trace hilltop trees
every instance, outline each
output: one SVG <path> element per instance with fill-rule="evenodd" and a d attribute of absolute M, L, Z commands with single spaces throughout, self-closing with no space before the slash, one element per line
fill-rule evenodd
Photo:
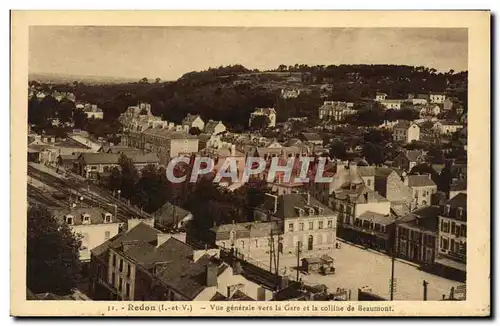
<path fill-rule="evenodd" d="M 27 268 L 26 273 L 27 287 L 35 293 L 51 292 L 60 295 L 64 295 L 69 294 L 71 290 L 75 285 L 75 281 L 80 269 L 79 252 L 81 245 L 81 240 L 79 236 L 74 235 L 67 225 L 58 223 L 46 208 L 42 207 L 33 207 L 28 210 L 27 233 Z"/>

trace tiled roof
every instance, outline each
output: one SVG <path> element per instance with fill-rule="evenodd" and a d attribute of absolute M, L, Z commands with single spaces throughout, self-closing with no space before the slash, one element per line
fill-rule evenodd
<path fill-rule="evenodd" d="M 458 180 L 454 182 L 452 182 L 450 190 L 453 191 L 462 191 L 467 190 L 467 180 Z"/>
<path fill-rule="evenodd" d="M 452 207 L 450 208 L 455 208 L 459 207 L 466 208 L 467 204 L 467 194 L 463 193 L 461 193 L 450 199 L 447 203 Z"/>
<path fill-rule="evenodd" d="M 323 140 L 320 135 L 319 135 L 316 133 L 302 133 L 302 135 L 306 141 L 321 141 Z"/>
<path fill-rule="evenodd" d="M 189 114 L 183 119 L 182 124 L 184 125 L 189 124 L 189 125 L 193 123 L 197 118 L 199 118 L 201 119 L 200 115 L 195 115 Z"/>
<path fill-rule="evenodd" d="M 362 184 L 353 189 L 347 188 L 343 188 L 334 192 L 336 198 L 343 200 L 347 200 L 350 202 L 358 204 L 366 203 L 383 202 L 389 201 L 376 192 L 377 191 L 373 191 Z"/>
<path fill-rule="evenodd" d="M 414 211 L 401 219 L 402 223 L 399 224 L 402 226 L 406 226 L 412 228 L 416 228 L 423 231 L 436 232 L 438 228 L 438 224 L 440 209 L 438 206 L 429 206 Z"/>
<path fill-rule="evenodd" d="M 160 128 L 149 128 L 143 132 L 145 135 L 149 135 L 153 136 L 160 137 L 167 139 L 197 139 L 197 137 L 186 132 L 171 130 Z"/>
<path fill-rule="evenodd" d="M 171 223 L 177 222 L 178 223 L 192 212 L 190 212 L 180 207 L 174 205 L 169 202 L 167 202 L 160 208 L 152 214 L 155 218 L 155 222 L 156 222 L 162 225 L 167 225 Z"/>
<path fill-rule="evenodd" d="M 244 223 L 226 224 L 213 227 L 211 230 L 216 233 L 216 240 L 226 240 L 230 239 L 230 234 L 234 229 L 236 238 L 250 238 L 269 237 L 272 229 L 274 235 L 282 234 L 278 225 L 274 222 L 246 222 Z"/>
<path fill-rule="evenodd" d="M 120 156 L 119 154 L 103 153 L 81 153 L 80 158 L 87 164 L 119 164 L 119 160 Z"/>
<path fill-rule="evenodd" d="M 395 124 L 393 128 L 396 129 L 408 129 L 410 127 L 411 123 L 408 121 L 405 120 L 401 121 L 397 121 L 399 122 Z"/>
<path fill-rule="evenodd" d="M 365 211 L 367 212 L 362 213 L 358 218 L 376 223 L 383 225 L 388 225 L 395 222 L 396 221 L 395 217 L 390 215 L 391 214 L 386 214 L 386 215 L 370 211 Z"/>
<path fill-rule="evenodd" d="M 127 155 L 132 161 L 133 163 L 138 164 L 145 164 L 143 163 L 150 164 L 159 163 L 160 159 L 156 153 L 148 153 L 144 154 L 132 155 Z"/>
<path fill-rule="evenodd" d="M 421 187 L 436 186 L 436 185 L 432 179 L 427 175 L 408 175 L 408 186 L 413 187 Z"/>
<path fill-rule="evenodd" d="M 69 214 L 73 216 L 73 225 L 83 225 L 83 214 L 90 214 L 90 224 L 93 225 L 100 224 L 104 224 L 104 213 L 110 213 L 112 217 L 110 223 L 117 223 L 117 219 L 112 214 L 114 208 L 110 206 L 110 210 L 105 210 L 101 208 L 97 207 L 85 207 L 65 208 L 61 209 L 53 210 L 54 215 L 58 220 L 63 221 L 65 216 Z"/>
<path fill-rule="evenodd" d="M 411 162 L 416 162 L 423 154 L 423 152 L 419 150 L 409 150 L 407 151 L 406 152 L 406 156 L 409 160 Z"/>
<path fill-rule="evenodd" d="M 283 219 L 286 218 L 293 218 L 299 217 L 298 213 L 296 208 L 301 208 L 305 210 L 304 216 L 307 216 L 307 211 L 304 206 L 312 206 L 310 207 L 318 206 L 323 209 L 323 214 L 320 216 L 331 216 L 335 213 L 329 208 L 324 205 L 312 196 L 310 195 L 309 204 L 307 204 L 306 194 L 285 194 L 278 197 L 278 207 L 277 211 L 276 216 Z M 315 215 L 310 217 L 318 217 L 317 212 L 315 212 Z"/>

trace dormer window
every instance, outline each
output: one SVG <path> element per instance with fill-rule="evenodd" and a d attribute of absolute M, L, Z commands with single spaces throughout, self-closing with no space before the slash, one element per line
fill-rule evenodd
<path fill-rule="evenodd" d="M 457 217 L 458 219 L 462 219 L 463 217 L 463 207 L 458 207 L 457 210 Z"/>
<path fill-rule="evenodd" d="M 66 223 L 69 225 L 73 225 L 73 216 L 71 215 L 67 215 L 66 218 Z"/>
<path fill-rule="evenodd" d="M 444 207 L 444 212 L 445 216 L 449 216 L 450 212 L 450 206 L 449 204 Z"/>
<path fill-rule="evenodd" d="M 104 216 L 104 223 L 111 223 L 112 219 L 112 215 L 109 213 L 105 213 Z"/>
<path fill-rule="evenodd" d="M 84 213 L 83 215 L 82 213 L 82 224 L 90 224 L 90 215 L 88 213 Z"/>

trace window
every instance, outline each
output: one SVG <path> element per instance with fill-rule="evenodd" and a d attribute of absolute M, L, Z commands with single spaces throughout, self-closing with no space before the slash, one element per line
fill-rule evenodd
<path fill-rule="evenodd" d="M 67 217 L 66 220 L 68 225 L 73 225 L 73 217 Z"/>
<path fill-rule="evenodd" d="M 452 222 L 451 225 L 451 233 L 454 234 L 455 234 L 455 229 L 456 227 L 455 222 Z"/>
<path fill-rule="evenodd" d="M 455 241 L 452 237 L 450 244 L 450 250 L 453 251 L 455 250 Z"/>
<path fill-rule="evenodd" d="M 127 277 L 130 278 L 131 274 L 131 266 L 129 263 L 127 266 Z"/>
<path fill-rule="evenodd" d="M 312 222 L 309 222 L 309 230 L 313 230 L 314 226 L 314 222 L 310 221 Z"/>
<path fill-rule="evenodd" d="M 121 292 L 122 290 L 122 286 L 123 280 L 120 276 L 119 278 L 118 291 Z"/>
<path fill-rule="evenodd" d="M 112 254 L 112 266 L 115 267 L 116 265 L 116 255 Z"/>
<path fill-rule="evenodd" d="M 367 186 L 370 187 L 371 185 L 371 179 L 367 179 Z"/>
<path fill-rule="evenodd" d="M 119 271 L 122 272 L 123 270 L 123 259 L 120 259 L 119 266 Z"/>
<path fill-rule="evenodd" d="M 111 277 L 111 284 L 114 288 L 115 286 L 115 274 L 116 273 L 112 272 Z"/>
<path fill-rule="evenodd" d="M 318 229 L 323 229 L 323 221 L 319 221 L 318 224 Z"/>
<path fill-rule="evenodd" d="M 327 225 L 328 228 L 333 228 L 333 221 L 332 220 L 328 220 Z"/>
<path fill-rule="evenodd" d="M 465 237 L 466 237 L 466 225 L 462 224 L 460 230 L 460 236 Z"/>
<path fill-rule="evenodd" d="M 447 250 L 448 250 L 449 246 L 449 240 L 446 238 L 442 238 L 442 249 Z"/>
<path fill-rule="evenodd" d="M 304 223 L 300 222 L 302 223 L 299 223 L 299 231 L 304 231 Z"/>
<path fill-rule="evenodd" d="M 242 239 L 241 244 L 241 248 L 244 249 L 245 247 L 245 243 Z"/>
<path fill-rule="evenodd" d="M 126 283 L 126 297 L 130 297 L 130 284 L 128 283 Z"/>
<path fill-rule="evenodd" d="M 108 240 L 110 237 L 110 231 L 105 231 L 105 236 L 104 234 L 105 240 Z"/>
<path fill-rule="evenodd" d="M 258 241 L 256 238 L 255 243 L 255 248 L 258 248 Z"/>
<path fill-rule="evenodd" d="M 288 230 L 289 228 L 289 232 L 293 232 L 294 231 L 294 227 L 293 223 L 289 223 Z"/>

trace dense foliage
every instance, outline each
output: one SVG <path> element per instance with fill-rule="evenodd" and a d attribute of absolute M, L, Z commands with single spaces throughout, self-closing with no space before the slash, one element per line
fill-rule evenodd
<path fill-rule="evenodd" d="M 74 285 L 80 270 L 79 256 L 79 252 L 81 244 L 79 237 L 74 235 L 67 225 L 58 223 L 46 208 L 42 207 L 33 207 L 28 210 L 27 231 L 27 286 L 33 293 L 42 293 L 49 292 L 61 295 L 69 294 Z"/>

